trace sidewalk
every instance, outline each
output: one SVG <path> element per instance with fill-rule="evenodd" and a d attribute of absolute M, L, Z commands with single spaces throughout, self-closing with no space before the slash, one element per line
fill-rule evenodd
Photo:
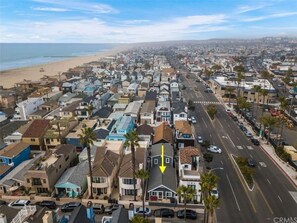
<path fill-rule="evenodd" d="M 256 134 L 253 129 L 249 124 L 249 123 L 244 120 L 244 118 L 241 118 L 237 113 L 233 112 L 232 111 L 233 115 L 237 116 L 238 120 L 244 124 L 244 125 L 248 130 L 248 131 L 252 133 L 254 138 L 259 140 L 261 149 L 265 152 L 268 156 L 279 168 L 289 179 L 297 188 L 297 171 L 291 166 L 287 163 L 280 159 L 275 152 L 275 150 L 273 146 L 269 143 L 268 145 L 266 139 L 263 139 Z M 225 106 L 227 107 L 226 103 Z"/>

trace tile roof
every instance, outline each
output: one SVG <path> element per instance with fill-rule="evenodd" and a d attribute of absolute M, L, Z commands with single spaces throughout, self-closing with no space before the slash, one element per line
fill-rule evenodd
<path fill-rule="evenodd" d="M 145 113 L 149 113 L 154 112 L 155 108 L 155 102 L 153 101 L 148 101 L 146 102 L 142 105 L 142 107 L 140 113 L 140 114 Z"/>
<path fill-rule="evenodd" d="M 0 156 L 7 157 L 12 157 L 17 155 L 28 147 L 29 145 L 23 142 L 21 142 L 17 143 L 11 144 L 1 150 L 0 151 Z"/>
<path fill-rule="evenodd" d="M 138 126 L 136 130 L 136 131 L 138 134 L 139 135 L 150 135 L 154 133 L 154 131 L 153 127 L 149 126 L 151 125 L 145 124 L 141 124 L 143 125 Z"/>
<path fill-rule="evenodd" d="M 198 148 L 189 146 L 179 150 L 179 152 L 180 160 L 181 164 L 192 164 L 192 157 L 195 156 L 201 156 L 202 154 L 200 150 Z"/>
<path fill-rule="evenodd" d="M 153 143 L 155 144 L 163 140 L 171 144 L 173 144 L 173 136 L 171 128 L 163 123 L 158 126 L 154 128 L 154 133 L 155 131 Z"/>
<path fill-rule="evenodd" d="M 192 134 L 192 129 L 190 124 L 186 121 L 182 120 L 177 120 L 179 121 L 175 121 L 175 129 L 184 134 Z"/>
<path fill-rule="evenodd" d="M 119 155 L 109 150 L 107 150 L 107 152 L 105 147 L 99 147 L 96 152 L 93 169 L 93 176 L 100 176 L 107 177 L 111 175 L 113 171 L 114 167 L 115 168 L 119 158 Z"/>
<path fill-rule="evenodd" d="M 39 138 L 43 136 L 49 126 L 50 120 L 40 119 L 35 119 L 28 128 L 23 135 L 24 138 Z"/>
<path fill-rule="evenodd" d="M 122 161 L 119 172 L 119 177 L 133 177 L 132 170 L 132 154 L 130 153 L 125 155 Z M 146 152 L 145 148 L 137 148 L 135 152 L 135 171 L 139 170 L 139 164 L 144 163 L 145 156 L 145 152 Z"/>

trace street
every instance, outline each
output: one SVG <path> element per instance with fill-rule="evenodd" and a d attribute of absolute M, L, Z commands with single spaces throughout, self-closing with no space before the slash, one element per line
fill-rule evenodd
<path fill-rule="evenodd" d="M 196 135 L 200 135 L 205 139 L 223 149 L 223 154 L 214 154 L 214 160 L 209 166 L 212 168 L 223 167 L 223 170 L 214 170 L 219 177 L 220 205 L 216 212 L 217 222 L 273 222 L 273 217 L 296 217 L 297 213 L 297 201 L 292 198 L 297 195 L 296 189 L 287 178 L 261 149 L 260 147 L 254 146 L 239 128 L 237 124 L 228 116 L 223 105 L 219 103 L 213 93 L 204 93 L 205 87 L 202 81 L 199 83 L 195 82 L 198 76 L 191 74 L 189 79 L 182 77 L 182 81 L 186 87 L 184 94 L 185 100 L 191 99 L 194 103 L 196 108 L 193 114 L 197 120 L 195 127 Z M 254 179 L 256 183 L 252 191 L 248 190 L 231 160 L 231 154 L 238 156 L 250 157 L 257 162 L 257 167 Z M 211 103 L 215 104 L 218 111 L 215 120 L 211 121 L 206 111 L 206 106 Z M 195 87 L 198 91 L 194 92 Z"/>

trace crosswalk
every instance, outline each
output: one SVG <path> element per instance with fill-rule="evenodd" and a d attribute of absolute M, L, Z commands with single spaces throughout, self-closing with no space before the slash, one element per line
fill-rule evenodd
<path fill-rule="evenodd" d="M 238 148 L 236 149 L 243 150 L 244 148 L 246 147 L 244 147 L 240 145 L 236 146 Z M 250 150 L 254 150 L 254 147 L 250 146 L 246 146 L 247 149 Z"/>
<path fill-rule="evenodd" d="M 197 104 L 221 104 L 221 102 L 205 101 L 195 101 L 192 103 Z"/>

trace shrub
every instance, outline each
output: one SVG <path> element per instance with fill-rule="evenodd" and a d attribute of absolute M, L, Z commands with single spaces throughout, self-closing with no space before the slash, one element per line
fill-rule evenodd
<path fill-rule="evenodd" d="M 209 163 L 210 161 L 211 163 L 213 159 L 213 155 L 209 153 L 204 153 L 203 156 L 204 160 Z"/>

